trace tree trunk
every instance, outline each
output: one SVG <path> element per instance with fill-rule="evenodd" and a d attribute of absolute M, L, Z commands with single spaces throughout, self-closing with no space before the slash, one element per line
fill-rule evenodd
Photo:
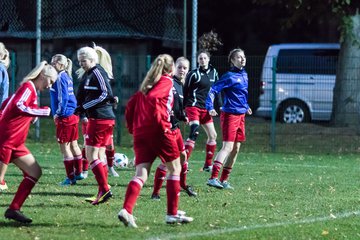
<path fill-rule="evenodd" d="M 360 15 L 357 14 L 352 16 L 347 16 L 347 21 L 343 21 L 352 24 L 347 24 L 344 36 L 344 40 L 341 45 L 338 63 L 338 67 L 334 91 L 333 102 L 332 123 L 337 126 L 360 126 L 360 43 Z"/>

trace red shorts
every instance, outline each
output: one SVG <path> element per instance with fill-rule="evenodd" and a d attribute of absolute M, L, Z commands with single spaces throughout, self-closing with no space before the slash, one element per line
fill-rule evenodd
<path fill-rule="evenodd" d="M 86 131 L 86 136 L 85 140 L 87 146 L 98 147 L 105 147 L 106 145 L 109 141 L 109 139 L 113 133 L 113 129 L 115 124 L 115 120 L 109 119 L 89 119 L 88 125 Z"/>
<path fill-rule="evenodd" d="M 56 128 L 56 135 L 58 143 L 66 143 L 74 141 L 78 139 L 78 127 L 79 117 L 76 115 L 71 115 L 71 116 L 63 118 L 62 117 L 56 118 L 55 122 Z"/>
<path fill-rule="evenodd" d="M 212 122 L 213 122 L 213 120 L 211 116 L 206 109 L 201 109 L 197 107 L 186 107 L 185 110 L 187 116 L 189 120 L 189 122 L 197 120 L 201 124 L 206 124 Z"/>
<path fill-rule="evenodd" d="M 7 165 L 12 161 L 10 160 L 16 159 L 23 156 L 30 154 L 30 152 L 24 144 L 21 145 L 15 148 L 0 147 L 0 161 L 5 164 Z"/>
<path fill-rule="evenodd" d="M 136 160 L 135 164 L 137 165 L 143 163 L 152 163 L 158 156 L 163 163 L 172 161 L 180 157 L 180 153 L 178 144 L 177 140 L 178 136 L 177 130 L 169 133 L 164 133 L 160 135 L 156 136 L 134 136 L 134 149 Z"/>
<path fill-rule="evenodd" d="M 176 141 L 180 152 L 184 151 L 185 149 L 185 147 L 181 132 L 179 128 L 177 128 L 173 131 L 176 131 Z"/>
<path fill-rule="evenodd" d="M 245 131 L 245 114 L 233 114 L 222 112 L 221 113 L 220 117 L 221 127 L 222 129 L 223 141 L 232 142 L 243 142 L 246 140 Z"/>

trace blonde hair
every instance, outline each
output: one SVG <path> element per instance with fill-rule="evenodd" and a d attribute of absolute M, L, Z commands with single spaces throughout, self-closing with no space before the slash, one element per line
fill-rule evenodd
<path fill-rule="evenodd" d="M 169 74 L 172 72 L 174 64 L 174 60 L 173 59 L 170 55 L 166 54 L 161 54 L 154 60 L 150 69 L 147 73 L 140 87 L 140 91 L 145 94 L 157 83 L 163 74 Z"/>
<path fill-rule="evenodd" d="M 26 75 L 20 84 L 22 84 L 26 82 L 36 80 L 41 74 L 45 76 L 50 77 L 55 81 L 57 78 L 58 74 L 55 68 L 49 64 L 45 61 L 41 61 L 28 75 Z"/>
<path fill-rule="evenodd" d="M 228 56 L 228 61 L 231 66 L 234 66 L 232 62 L 231 61 L 233 58 L 235 53 L 240 52 L 245 53 L 244 50 L 243 50 L 240 48 L 236 48 L 232 50 L 231 50 Z"/>
<path fill-rule="evenodd" d="M 112 68 L 112 63 L 110 55 L 105 49 L 99 46 L 97 46 L 94 44 L 95 45 L 94 48 L 98 56 L 98 59 L 99 63 L 104 69 L 107 73 L 109 78 L 114 80 Z"/>
<path fill-rule="evenodd" d="M 175 65 L 177 65 L 181 62 L 183 61 L 187 63 L 189 67 L 190 63 L 189 60 L 185 57 L 182 56 L 182 57 L 177 58 L 176 63 L 175 61 Z"/>
<path fill-rule="evenodd" d="M 72 63 L 71 59 L 70 59 L 65 56 L 61 54 L 57 54 L 52 57 L 52 61 L 55 61 L 63 65 L 64 66 L 64 70 L 65 70 L 71 78 L 72 75 L 72 67 L 73 63 Z"/>
<path fill-rule="evenodd" d="M 0 44 L 0 62 L 5 65 L 6 68 L 8 68 L 10 64 L 10 58 L 8 50 L 6 49 L 4 44 L 1 41 Z"/>
<path fill-rule="evenodd" d="M 90 47 L 83 47 L 81 48 L 77 51 L 77 57 L 79 58 L 80 56 L 84 56 L 85 59 L 88 59 L 94 61 L 96 63 L 100 62 L 99 61 L 98 55 L 96 51 L 94 51 L 96 50 Z"/>

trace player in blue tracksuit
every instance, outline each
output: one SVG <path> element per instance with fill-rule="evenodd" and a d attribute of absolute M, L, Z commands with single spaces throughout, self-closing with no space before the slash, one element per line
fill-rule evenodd
<path fill-rule="evenodd" d="M 58 72 L 58 78 L 50 89 L 51 109 L 56 127 L 56 135 L 60 148 L 62 154 L 67 177 L 61 184 L 64 185 L 71 185 L 75 184 L 77 180 L 83 179 L 82 172 L 82 154 L 77 142 L 78 138 L 78 127 L 79 117 L 74 114 L 77 105 L 77 101 L 74 93 L 73 82 L 71 77 L 72 61 L 61 54 L 57 54 L 52 57 L 51 63 Z"/>
<path fill-rule="evenodd" d="M 223 139 L 223 144 L 222 148 L 218 153 L 214 161 L 211 177 L 208 181 L 207 185 L 218 188 L 234 189 L 227 181 L 234 164 L 242 142 L 246 141 L 245 132 L 245 114 L 252 114 L 252 111 L 248 104 L 248 76 L 244 68 L 246 64 L 246 58 L 243 50 L 238 48 L 231 51 L 228 57 L 229 62 L 232 66 L 230 70 L 227 72 L 211 87 L 206 100 L 206 108 L 211 116 L 217 116 L 213 103 L 216 95 L 217 94 L 223 91 L 224 103 L 221 109 L 221 116 L 220 116 Z M 222 175 L 219 182 L 218 177 L 219 171 L 223 167 Z"/>

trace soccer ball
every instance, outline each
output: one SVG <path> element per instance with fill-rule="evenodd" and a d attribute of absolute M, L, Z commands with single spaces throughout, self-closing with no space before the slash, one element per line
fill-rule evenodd
<path fill-rule="evenodd" d="M 114 158 L 114 165 L 119 168 L 126 168 L 128 166 L 129 160 L 127 156 L 125 154 L 121 153 L 115 153 Z"/>

